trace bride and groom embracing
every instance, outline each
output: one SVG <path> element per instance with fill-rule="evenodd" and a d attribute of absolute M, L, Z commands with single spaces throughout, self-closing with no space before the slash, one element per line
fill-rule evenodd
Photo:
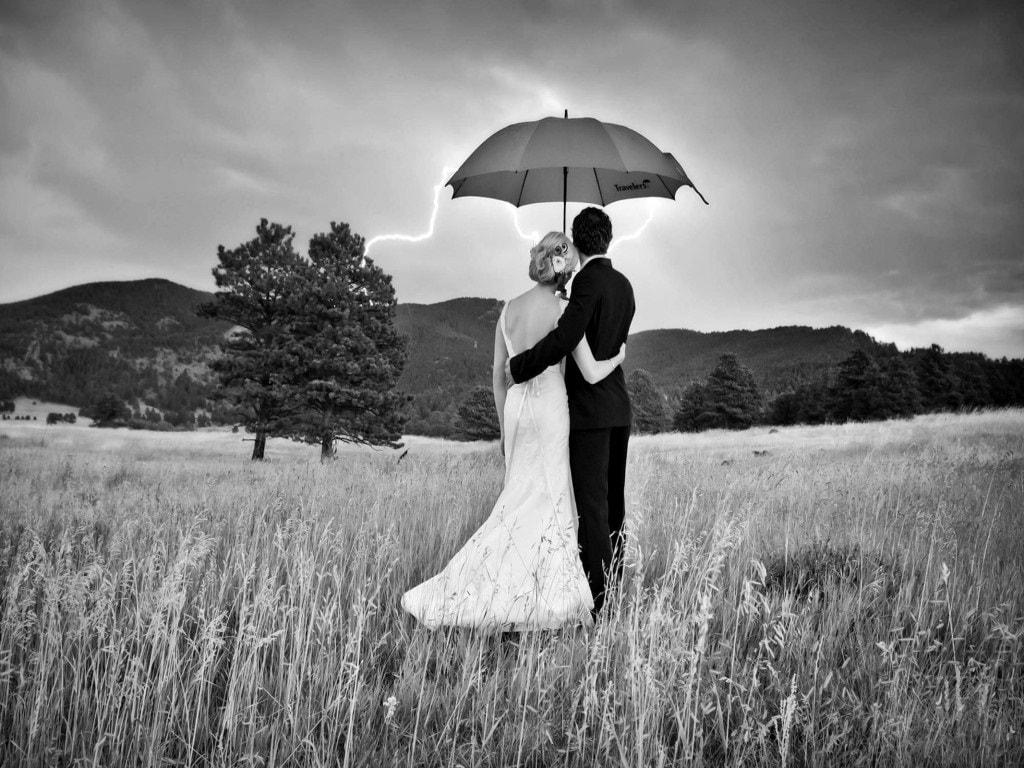
<path fill-rule="evenodd" d="M 489 517 L 438 575 L 404 593 L 401 605 L 427 627 L 457 626 L 519 631 L 592 623 L 604 603 L 607 579 L 621 574 L 623 549 L 624 487 L 631 409 L 621 364 L 635 307 L 632 287 L 606 256 L 612 235 L 611 219 L 598 208 L 585 208 L 573 221 L 571 243 L 562 232 L 550 232 L 531 251 L 529 276 L 537 285 L 504 305 L 496 326 L 493 385 L 506 467 L 503 489 Z M 578 262 L 581 266 L 566 305 L 559 296 Z"/>

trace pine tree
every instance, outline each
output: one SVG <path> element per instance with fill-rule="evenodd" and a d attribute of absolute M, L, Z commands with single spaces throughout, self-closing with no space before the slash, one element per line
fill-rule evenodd
<path fill-rule="evenodd" d="M 834 393 L 828 375 L 822 375 L 818 378 L 798 385 L 794 390 L 780 394 L 767 406 L 765 419 L 766 423 L 777 425 L 816 424 L 823 424 L 833 419 L 832 410 Z"/>
<path fill-rule="evenodd" d="M 283 334 L 290 375 L 289 400 L 303 404 L 302 414 L 290 431 L 293 436 L 320 444 L 322 460 L 332 456 L 335 441 L 397 447 L 407 417 L 406 408 L 407 398 L 394 390 L 406 359 L 406 340 L 394 329 L 395 293 L 389 276 L 364 254 L 364 239 L 352 232 L 347 224 L 332 222 L 330 232 L 315 235 L 310 242 L 308 263 L 298 268 L 293 290 L 288 299 L 288 320 Z"/>
<path fill-rule="evenodd" d="M 93 419 L 97 426 L 124 426 L 130 417 L 130 409 L 115 393 L 107 392 L 99 397 L 92 406 L 84 414 Z"/>
<path fill-rule="evenodd" d="M 993 404 L 1000 407 L 1015 406 L 1024 406 L 1024 359 L 1009 359 L 1005 358 L 998 360 L 989 360 L 984 364 L 989 390 L 992 396 Z"/>
<path fill-rule="evenodd" d="M 983 408 L 994 404 L 994 400 L 989 379 L 984 369 L 983 364 L 985 359 L 983 355 L 975 354 L 959 354 L 952 357 L 951 364 L 952 371 L 957 383 L 957 392 L 960 398 L 962 407 L 969 408 Z"/>
<path fill-rule="evenodd" d="M 962 400 L 955 375 L 947 355 L 940 346 L 934 344 L 917 354 L 915 370 L 924 411 L 933 412 L 955 410 L 960 407 Z"/>
<path fill-rule="evenodd" d="M 706 424 L 709 420 L 703 417 L 715 415 L 708 413 L 706 393 L 706 386 L 700 382 L 690 382 L 680 395 L 673 418 L 673 426 L 675 430 L 682 432 L 694 432 L 700 429 L 700 424 Z"/>
<path fill-rule="evenodd" d="M 479 386 L 472 389 L 459 406 L 457 410 L 460 434 L 467 440 L 494 440 L 500 438 L 500 427 L 495 408 L 493 391 L 487 387 Z"/>
<path fill-rule="evenodd" d="M 627 380 L 627 388 L 631 402 L 633 418 L 632 431 L 639 434 L 655 434 L 666 431 L 668 424 L 668 418 L 665 402 L 652 377 L 646 370 L 638 368 L 631 373 Z"/>
<path fill-rule="evenodd" d="M 862 349 L 857 349 L 839 364 L 838 375 L 832 393 L 832 417 L 841 422 L 850 421 L 867 421 L 884 417 L 879 414 L 881 407 L 881 395 L 879 390 L 880 372 L 878 365 L 870 355 Z"/>
<path fill-rule="evenodd" d="M 236 406 L 235 411 L 248 431 L 255 434 L 252 460 L 263 460 L 267 435 L 282 433 L 301 407 L 292 397 L 288 382 L 292 372 L 283 334 L 296 293 L 298 275 L 305 262 L 292 246 L 292 228 L 262 220 L 257 228 L 257 237 L 233 249 L 218 247 L 219 264 L 213 271 L 218 290 L 214 302 L 199 306 L 199 315 L 229 322 L 237 326 L 222 343 L 222 355 L 213 364 L 226 398 Z"/>
<path fill-rule="evenodd" d="M 880 363 L 880 376 L 879 389 L 881 413 L 881 418 L 907 418 L 922 412 L 922 405 L 916 377 L 901 355 L 897 354 L 887 358 Z"/>
<path fill-rule="evenodd" d="M 800 402 L 796 392 L 785 392 L 772 399 L 767 407 L 767 420 L 768 424 L 783 426 L 793 425 L 799 422 L 800 408 Z"/>
<path fill-rule="evenodd" d="M 762 402 L 762 397 L 751 372 L 739 363 L 735 354 L 725 354 L 720 356 L 718 361 L 708 378 L 705 388 L 706 409 L 717 415 L 716 425 L 730 429 L 747 429 L 759 418 Z"/>

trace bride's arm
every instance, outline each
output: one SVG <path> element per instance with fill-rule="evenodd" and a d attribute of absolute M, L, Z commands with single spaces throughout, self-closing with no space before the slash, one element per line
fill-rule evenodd
<path fill-rule="evenodd" d="M 504 416 L 504 407 L 507 394 L 507 388 L 505 374 L 505 363 L 508 358 L 508 353 L 504 340 L 499 320 L 495 327 L 494 356 L 492 370 L 492 387 L 500 430 L 500 445 L 503 450 L 505 433 Z"/>
<path fill-rule="evenodd" d="M 608 360 L 596 361 L 585 335 L 573 351 L 572 355 L 584 378 L 589 384 L 594 384 L 605 378 L 621 364 L 625 358 L 626 344 L 622 345 L 618 353 L 612 358 Z"/>

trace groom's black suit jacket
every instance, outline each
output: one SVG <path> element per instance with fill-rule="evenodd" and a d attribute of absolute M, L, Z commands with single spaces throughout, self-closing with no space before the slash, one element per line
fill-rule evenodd
<path fill-rule="evenodd" d="M 571 298 L 555 329 L 530 349 L 511 358 L 510 371 L 517 384 L 530 379 L 566 357 L 565 381 L 568 394 L 571 430 L 580 430 L 627 426 L 631 424 L 631 410 L 623 370 L 619 367 L 595 385 L 587 384 L 571 354 L 585 334 L 596 361 L 612 358 L 626 341 L 635 311 L 633 290 L 627 278 L 613 268 L 609 258 L 595 257 L 585 265 L 573 280 Z"/>

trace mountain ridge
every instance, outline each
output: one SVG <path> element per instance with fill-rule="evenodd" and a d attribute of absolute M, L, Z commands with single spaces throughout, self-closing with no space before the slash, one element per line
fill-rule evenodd
<path fill-rule="evenodd" d="M 0 304 L 0 395 L 33 394 L 81 406 L 89 405 L 102 390 L 120 392 L 129 401 L 165 410 L 200 410 L 214 389 L 210 363 L 220 352 L 219 343 L 231 326 L 196 315 L 198 304 L 215 299 L 213 294 L 158 277 L 140 280 L 87 283 L 18 302 Z M 644 368 L 665 394 L 676 394 L 690 382 L 706 377 L 722 354 L 733 353 L 750 369 L 767 397 L 822 376 L 858 348 L 878 356 L 899 354 L 894 345 L 878 342 L 865 333 L 836 325 L 827 327 L 779 326 L 769 329 L 701 332 L 690 329 L 658 329 L 636 332 L 629 337 L 625 373 Z M 409 340 L 409 357 L 398 388 L 414 396 L 412 427 L 429 431 L 452 419 L 456 405 L 476 386 L 490 386 L 494 328 L 503 303 L 495 298 L 462 297 L 431 304 L 401 303 L 396 306 L 395 325 Z"/>

